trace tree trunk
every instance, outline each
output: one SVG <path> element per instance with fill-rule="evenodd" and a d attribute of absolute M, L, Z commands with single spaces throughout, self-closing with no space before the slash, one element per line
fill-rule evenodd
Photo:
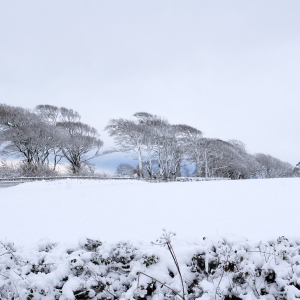
<path fill-rule="evenodd" d="M 210 177 L 208 175 L 208 168 L 207 153 L 205 149 L 205 158 L 204 156 L 205 160 L 205 178 L 206 178 Z"/>
<path fill-rule="evenodd" d="M 144 178 L 143 173 L 142 158 L 141 150 L 141 146 L 139 144 L 138 151 L 138 162 L 139 176 L 140 178 Z"/>

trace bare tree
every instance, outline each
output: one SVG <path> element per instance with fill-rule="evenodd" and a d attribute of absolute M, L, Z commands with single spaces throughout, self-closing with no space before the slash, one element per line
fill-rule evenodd
<path fill-rule="evenodd" d="M 99 155 L 99 150 L 103 144 L 96 129 L 80 122 L 80 115 L 71 109 L 61 108 L 49 105 L 41 105 L 37 106 L 34 112 L 18 107 L 13 107 L 5 105 L 0 105 L 0 121 L 2 153 L 8 156 L 13 156 L 21 158 L 24 163 L 23 167 L 24 171 L 31 174 L 38 169 L 45 170 L 49 165 L 49 156 L 53 155 L 54 159 L 54 171 L 58 162 L 64 157 L 70 162 L 72 173 L 77 174 L 83 170 L 83 166 L 87 166 L 89 160 Z"/>
<path fill-rule="evenodd" d="M 183 146 L 181 142 L 181 127 L 174 125 L 169 125 L 165 126 L 162 126 L 160 131 L 158 131 L 158 136 L 155 141 L 155 145 L 154 150 L 156 154 L 156 157 L 159 163 L 159 174 L 160 178 L 170 179 L 174 180 L 176 176 L 180 176 L 180 166 L 182 161 L 184 150 Z"/>
<path fill-rule="evenodd" d="M 140 177 L 144 177 L 143 173 L 142 156 L 142 148 L 144 143 L 145 135 L 145 126 L 140 124 L 139 120 L 130 120 L 119 118 L 121 119 L 111 119 L 105 129 L 114 140 L 117 147 L 111 150 L 110 152 L 124 152 L 131 153 L 137 156 L 138 162 L 138 172 Z"/>
<path fill-rule="evenodd" d="M 168 179 L 174 179 L 179 174 L 183 153 L 183 149 L 181 140 L 182 130 L 181 126 L 177 125 L 172 125 L 164 118 L 144 112 L 140 112 L 133 115 L 138 119 L 138 121 L 144 135 L 142 142 L 142 150 L 144 154 L 144 161 L 150 178 Z M 156 168 L 158 172 L 154 172 Z"/>
<path fill-rule="evenodd" d="M 297 164 L 296 165 L 293 170 L 294 175 L 298 177 L 300 177 L 300 162 Z"/>
<path fill-rule="evenodd" d="M 78 112 L 74 111 L 74 110 L 63 107 L 58 107 L 50 105 L 39 105 L 35 108 L 35 112 L 48 124 L 56 127 L 52 129 L 56 136 L 55 145 L 51 150 L 51 155 L 53 155 L 53 170 L 55 170 L 57 165 L 62 159 L 65 155 L 63 151 L 64 146 L 66 143 L 66 137 L 68 137 L 62 129 L 68 125 L 64 126 L 58 125 L 63 123 L 66 124 L 70 123 L 71 124 L 75 122 L 79 122 L 81 118 Z M 86 169 L 90 169 L 89 165 Z M 71 127 L 74 125 L 70 125 Z"/>
<path fill-rule="evenodd" d="M 257 170 L 257 163 L 252 155 L 248 154 L 244 146 L 241 142 L 233 140 L 228 142 L 218 139 L 203 138 L 199 137 L 194 145 L 195 149 L 192 147 L 187 150 L 188 159 L 196 165 L 196 175 L 206 177 L 229 177 L 233 179 L 247 178 L 254 177 Z"/>
<path fill-rule="evenodd" d="M 143 171 L 143 164 L 145 165 L 149 178 L 174 179 L 179 173 L 184 151 L 183 144 L 183 136 L 188 126 L 178 125 L 172 125 L 164 118 L 151 114 L 143 112 L 139 112 L 132 115 L 136 118 L 135 120 L 117 119 L 110 120 L 109 124 L 104 128 L 109 131 L 110 136 L 114 137 L 117 148 L 112 150 L 113 151 L 128 152 L 137 155 L 139 172 L 141 177 L 147 176 Z"/>
<path fill-rule="evenodd" d="M 293 175 L 293 169 L 294 169 L 292 165 L 286 162 L 284 162 L 270 155 L 262 154 L 260 153 L 255 155 L 256 159 L 260 166 L 260 176 L 263 178 L 275 178 L 288 177 L 292 177 Z"/>
<path fill-rule="evenodd" d="M 116 170 L 116 175 L 118 175 L 122 177 L 127 176 L 133 177 L 136 173 L 136 169 L 134 167 L 127 163 L 123 163 L 119 164 Z"/>
<path fill-rule="evenodd" d="M 191 162 L 195 164 L 196 168 L 196 172 L 197 176 L 201 177 L 202 168 L 204 161 L 202 145 L 203 147 L 203 139 L 202 132 L 199 130 L 195 128 L 191 127 L 187 125 L 176 125 L 181 128 L 180 129 L 181 133 L 181 140 L 185 155 L 187 159 Z"/>
<path fill-rule="evenodd" d="M 57 123 L 62 122 L 76 121 L 80 120 L 80 115 L 72 110 L 64 108 L 65 107 L 60 108 L 55 106 L 46 104 L 47 105 L 39 105 L 35 107 L 35 113 L 41 117 L 45 123 L 54 126 L 53 131 L 55 134 L 56 139 L 55 142 L 55 146 L 51 150 L 51 154 L 53 157 L 53 170 L 55 170 L 57 166 L 64 156 L 62 151 L 64 140 L 65 135 L 57 125 Z"/>
<path fill-rule="evenodd" d="M 216 176 L 216 170 L 220 171 L 222 168 L 224 169 L 228 167 L 233 154 L 225 150 L 225 146 L 222 140 L 206 138 L 204 138 L 199 141 L 199 147 L 198 154 L 202 155 L 202 168 L 205 178 L 212 177 Z M 200 158 L 201 156 L 199 156 L 199 160 Z"/>
<path fill-rule="evenodd" d="M 13 107 L 5 105 L 0 105 L 0 112 L 1 116 L 0 120 L 2 132 L 1 139 L 2 148 L 1 153 L 7 156 L 12 156 L 21 158 L 23 162 L 36 167 L 42 165 L 48 164 L 48 159 L 50 152 L 55 146 L 55 132 L 53 126 L 44 122 L 39 116 L 28 110 L 17 107 Z"/>
<path fill-rule="evenodd" d="M 100 149 L 103 145 L 102 139 L 100 141 L 99 135 L 96 129 L 86 124 L 79 122 L 58 122 L 57 125 L 62 131 L 64 135 L 62 147 L 62 151 L 65 158 L 69 161 L 72 174 L 80 174 L 83 166 L 90 160 L 100 155 Z"/>

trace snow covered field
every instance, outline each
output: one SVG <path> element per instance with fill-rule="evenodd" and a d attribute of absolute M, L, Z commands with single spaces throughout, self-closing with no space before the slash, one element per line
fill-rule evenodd
<path fill-rule="evenodd" d="M 72 180 L 26 183 L 13 187 L 0 189 L 0 299 L 28 299 L 46 300 L 105 299 L 157 299 L 246 300 L 295 299 L 300 297 L 300 256 L 299 219 L 300 179 L 289 179 L 161 183 L 156 184 L 137 181 L 96 181 Z M 177 240 L 171 241 L 179 262 L 177 268 L 167 247 L 149 244 L 161 235 L 163 226 L 177 233 Z M 163 245 L 169 239 L 167 235 L 161 239 Z M 87 239 L 80 236 L 96 238 L 103 242 Z M 119 240 L 131 240 L 126 243 Z"/>
<path fill-rule="evenodd" d="M 66 180 L 51 182 L 41 182 L 25 183 L 17 186 L 4 189 L 0 189 L 0 240 L 11 240 L 20 245 L 28 245 L 36 242 L 42 238 L 48 238 L 55 242 L 76 243 L 81 236 L 86 236 L 110 242 L 125 240 L 137 241 L 141 240 L 147 242 L 155 240 L 160 234 L 163 227 L 176 232 L 178 239 L 196 241 L 205 237 L 222 236 L 230 234 L 241 236 L 257 241 L 261 239 L 276 238 L 283 235 L 289 237 L 300 235 L 300 223 L 299 219 L 300 205 L 300 178 L 288 179 L 200 182 L 149 183 L 137 181 L 110 181 Z"/>

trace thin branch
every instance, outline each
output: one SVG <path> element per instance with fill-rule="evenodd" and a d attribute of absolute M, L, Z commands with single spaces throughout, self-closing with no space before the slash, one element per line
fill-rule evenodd
<path fill-rule="evenodd" d="M 177 292 L 172 288 L 160 281 L 153 277 L 142 272 L 138 272 L 138 274 L 142 274 L 152 279 L 161 284 L 169 289 L 177 296 L 178 296 L 184 300 L 186 299 L 183 297 Z"/>

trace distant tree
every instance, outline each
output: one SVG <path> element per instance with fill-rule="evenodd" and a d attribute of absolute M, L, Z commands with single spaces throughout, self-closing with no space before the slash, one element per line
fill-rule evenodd
<path fill-rule="evenodd" d="M 123 177 L 124 176 L 128 176 L 133 177 L 136 173 L 136 169 L 134 167 L 127 163 L 123 163 L 119 164 L 116 170 L 116 175 Z"/>
<path fill-rule="evenodd" d="M 170 125 L 162 127 L 158 137 L 155 144 L 155 150 L 156 158 L 159 163 L 159 174 L 160 178 L 169 179 L 175 180 L 176 176 L 180 176 L 180 168 L 182 161 L 184 153 L 184 148 L 181 139 L 182 132 L 180 127 L 176 125 Z"/>
<path fill-rule="evenodd" d="M 144 112 L 138 112 L 133 115 L 135 120 L 119 119 L 112 119 L 105 128 L 114 139 L 117 147 L 111 151 L 127 152 L 136 155 L 138 162 L 138 174 L 142 177 L 165 179 L 173 179 L 180 174 L 180 166 L 182 162 L 184 154 L 184 144 L 189 134 L 196 134 L 196 130 L 186 125 L 172 125 L 164 118 Z M 201 135 L 201 131 L 197 131 L 197 135 Z"/>
<path fill-rule="evenodd" d="M 187 125 L 178 125 L 181 129 L 182 136 L 181 137 L 182 144 L 184 148 L 184 152 L 187 159 L 189 161 L 195 164 L 196 168 L 196 176 L 201 176 L 203 164 L 204 163 L 203 150 L 203 139 L 202 132 L 199 130 L 195 128 L 191 127 Z"/>
<path fill-rule="evenodd" d="M 246 179 L 257 178 L 258 171 L 259 167 L 259 165 L 253 155 L 248 153 L 245 146 L 241 141 L 235 140 L 230 140 L 229 142 L 228 140 L 229 147 L 234 153 L 235 154 L 231 157 L 233 158 L 231 162 L 230 167 L 226 170 L 228 175 L 231 179 Z"/>
<path fill-rule="evenodd" d="M 296 165 L 294 169 L 293 172 L 295 176 L 300 177 L 300 162 L 297 164 Z"/>
<path fill-rule="evenodd" d="M 100 149 L 103 145 L 102 141 L 99 137 L 99 135 L 96 129 L 86 124 L 79 122 L 73 122 L 69 121 L 67 122 L 58 122 L 57 127 L 61 129 L 63 135 L 62 152 L 64 157 L 69 161 L 71 173 L 75 175 L 80 173 L 84 165 L 90 160 L 100 155 Z"/>
<path fill-rule="evenodd" d="M 163 156 L 161 152 L 163 145 L 161 144 L 162 140 L 161 136 L 166 129 L 169 128 L 169 124 L 167 120 L 161 117 L 151 114 L 144 112 L 138 112 L 133 115 L 137 118 L 139 126 L 144 134 L 143 138 L 141 141 L 141 149 L 143 154 L 143 173 L 146 177 L 151 179 L 156 178 L 162 178 L 165 173 L 164 160 Z"/>
<path fill-rule="evenodd" d="M 195 164 L 196 168 L 195 171 L 195 175 L 199 177 L 207 177 L 205 178 L 216 176 L 216 172 L 223 168 L 228 167 L 228 154 L 226 158 L 224 148 L 223 141 L 215 139 L 203 138 L 201 134 L 197 134 L 196 130 L 193 135 L 187 137 L 185 144 L 187 160 Z"/>
<path fill-rule="evenodd" d="M 33 174 L 50 173 L 45 169 L 49 169 L 49 158 L 54 157 L 54 170 L 61 159 L 64 157 L 70 162 L 72 173 L 77 174 L 84 171 L 86 173 L 92 170 L 88 161 L 93 158 L 99 155 L 99 150 L 103 144 L 96 129 L 86 124 L 79 122 L 80 116 L 77 112 L 63 107 L 59 108 L 51 105 L 38 105 L 34 111 L 26 109 L 0 104 L 0 126 L 1 134 L 0 138 L 1 150 L 1 154 L 11 157 L 17 157 L 22 159 L 22 173 Z"/>
<path fill-rule="evenodd" d="M 200 143 L 200 151 L 198 152 L 202 154 L 202 159 L 203 163 L 202 166 L 203 174 L 205 178 L 212 177 L 227 177 L 226 174 L 225 169 L 229 167 L 231 163 L 234 156 L 234 152 L 230 151 L 228 145 L 224 141 L 217 139 L 203 138 Z"/>
<path fill-rule="evenodd" d="M 111 119 L 105 129 L 109 134 L 115 141 L 116 147 L 109 152 L 122 152 L 131 153 L 137 156 L 138 164 L 138 174 L 140 177 L 144 177 L 143 173 L 142 156 L 143 149 L 142 148 L 146 137 L 145 130 L 145 125 L 141 124 L 139 120 L 129 120 L 120 118 L 118 119 Z"/>
<path fill-rule="evenodd" d="M 38 166 L 48 164 L 48 158 L 51 151 L 56 145 L 56 138 L 55 131 L 52 125 L 47 124 L 37 115 L 30 111 L 19 107 L 15 107 L 4 105 L 0 105 L 0 123 L 1 133 L 0 142 L 2 146 L 1 154 L 7 156 L 12 156 L 21 158 L 24 163 L 37 167 Z M 31 169 L 35 169 L 32 166 Z"/>
<path fill-rule="evenodd" d="M 61 126 L 58 126 L 58 123 L 76 122 L 80 121 L 81 117 L 78 112 L 74 111 L 74 110 L 63 107 L 60 108 L 55 106 L 49 105 L 40 105 L 36 106 L 35 110 L 36 114 L 40 116 L 43 120 L 45 122 L 50 125 L 56 127 L 52 129 L 55 136 L 55 147 L 51 148 L 51 153 L 53 156 L 53 170 L 55 170 L 57 165 L 61 161 L 64 156 L 63 150 L 63 146 L 66 142 L 65 140 L 66 134 L 61 130 Z"/>
<path fill-rule="evenodd" d="M 182 137 L 183 125 L 172 125 L 164 118 L 144 112 L 140 112 L 133 115 L 138 119 L 140 127 L 142 126 L 144 134 L 144 138 L 142 141 L 142 148 L 144 155 L 144 162 L 150 179 L 155 178 L 170 180 L 176 178 L 176 176 L 180 176 L 180 167 L 183 157 L 184 149 L 182 143 Z"/>
<path fill-rule="evenodd" d="M 239 141 L 225 141 L 218 139 L 202 138 L 200 137 L 195 145 L 195 149 L 192 151 L 187 150 L 188 159 L 196 165 L 196 176 L 207 177 L 228 177 L 233 179 L 250 178 L 255 176 L 258 164 L 252 156 L 248 154 L 243 144 Z"/>
<path fill-rule="evenodd" d="M 38 105 L 35 109 L 38 115 L 42 117 L 47 123 L 55 126 L 57 140 L 56 147 L 53 149 L 52 153 L 54 157 L 54 169 L 62 158 L 66 158 L 70 164 L 70 170 L 71 174 L 94 175 L 94 167 L 88 162 L 92 159 L 100 155 L 99 151 L 103 144 L 96 129 L 84 123 L 80 122 L 81 117 L 77 111 L 63 107 L 59 107 L 48 105 Z"/>
<path fill-rule="evenodd" d="M 273 178 L 292 177 L 293 175 L 293 171 L 294 169 L 292 165 L 286 162 L 284 162 L 270 155 L 260 153 L 255 155 L 256 159 L 260 166 L 260 170 L 259 170 L 261 178 Z"/>

